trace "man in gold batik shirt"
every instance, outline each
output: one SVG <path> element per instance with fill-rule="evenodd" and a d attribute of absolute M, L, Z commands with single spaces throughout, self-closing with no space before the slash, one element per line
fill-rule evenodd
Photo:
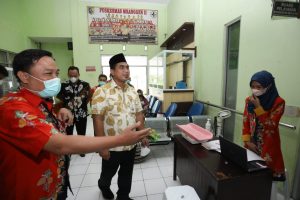
<path fill-rule="evenodd" d="M 111 58 L 109 62 L 112 76 L 112 80 L 96 90 L 93 96 L 92 103 L 92 110 L 95 134 L 97 136 L 113 136 L 118 134 L 129 125 L 134 124 L 138 121 L 142 122 L 140 127 L 138 127 L 139 130 L 144 128 L 144 119 L 143 110 L 137 93 L 134 88 L 129 86 L 126 82 L 129 79 L 130 75 L 129 67 L 123 54 L 117 54 Z M 111 181 L 112 178 L 116 173 L 119 167 L 118 176 L 118 185 L 119 189 L 117 193 L 117 200 L 130 200 L 129 194 L 131 189 L 133 167 L 134 163 L 135 149 L 135 145 L 130 146 L 122 146 L 99 152 L 99 153 L 102 158 L 102 169 L 98 185 L 105 199 L 113 199 L 114 195 L 110 189 Z M 142 142 L 144 145 L 148 145 L 148 141 L 145 137 Z"/>

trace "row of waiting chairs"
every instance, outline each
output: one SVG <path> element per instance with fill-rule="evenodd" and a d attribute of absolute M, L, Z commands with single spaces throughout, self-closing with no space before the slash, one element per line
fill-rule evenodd
<path fill-rule="evenodd" d="M 149 109 L 147 113 L 146 112 L 146 117 L 157 117 L 157 113 L 158 114 L 161 107 L 162 102 L 155 97 L 153 96 L 150 97 Z M 202 115 L 204 111 L 204 103 L 194 102 L 187 112 L 187 114 L 186 115 L 190 117 L 194 115 Z M 170 117 L 175 115 L 177 108 L 177 104 L 175 103 L 171 103 L 165 113 L 160 113 L 165 117 Z"/>
<path fill-rule="evenodd" d="M 150 118 L 145 118 L 145 127 L 148 127 L 154 129 L 159 135 L 160 133 L 160 139 L 157 141 L 150 144 L 166 144 L 170 142 L 172 137 L 177 134 L 181 134 L 181 133 L 180 129 L 176 126 L 176 124 L 181 125 L 187 124 L 192 122 L 204 128 L 208 118 L 209 119 L 213 120 L 209 116 L 205 115 L 195 115 L 190 117 L 188 116 L 176 116 L 170 117 Z"/>

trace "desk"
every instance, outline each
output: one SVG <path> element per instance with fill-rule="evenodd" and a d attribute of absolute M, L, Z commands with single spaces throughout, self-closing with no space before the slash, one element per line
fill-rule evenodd
<path fill-rule="evenodd" d="M 190 185 L 195 189 L 201 200 L 269 200 L 270 198 L 272 183 L 272 176 L 270 170 L 264 170 L 257 172 L 248 173 L 227 160 L 217 152 L 204 149 L 200 144 L 192 145 L 180 135 L 174 135 L 174 166 L 173 179 L 176 180 L 176 175 L 178 175 L 180 182 L 184 185 Z"/>

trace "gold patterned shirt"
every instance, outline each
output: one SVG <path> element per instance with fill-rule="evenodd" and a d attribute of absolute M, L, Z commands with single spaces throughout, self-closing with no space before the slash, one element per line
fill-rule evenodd
<path fill-rule="evenodd" d="M 142 112 L 141 104 L 137 93 L 134 88 L 125 83 L 124 89 L 117 85 L 113 79 L 110 82 L 101 87 L 98 87 L 95 92 L 92 99 L 92 114 L 104 116 L 104 132 L 106 136 L 112 136 L 120 134 L 125 128 L 131 125 L 136 123 L 136 113 Z M 134 145 L 129 146 L 123 146 L 110 149 L 110 151 L 128 151 L 133 149 Z"/>

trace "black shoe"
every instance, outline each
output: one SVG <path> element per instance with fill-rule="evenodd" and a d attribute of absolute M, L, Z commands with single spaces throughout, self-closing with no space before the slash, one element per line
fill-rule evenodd
<path fill-rule="evenodd" d="M 81 157 L 85 157 L 85 154 L 80 154 Z"/>
<path fill-rule="evenodd" d="M 100 191 L 101 189 L 102 194 L 105 199 L 114 199 L 114 195 L 110 189 L 109 187 L 103 187 L 99 186 Z"/>

